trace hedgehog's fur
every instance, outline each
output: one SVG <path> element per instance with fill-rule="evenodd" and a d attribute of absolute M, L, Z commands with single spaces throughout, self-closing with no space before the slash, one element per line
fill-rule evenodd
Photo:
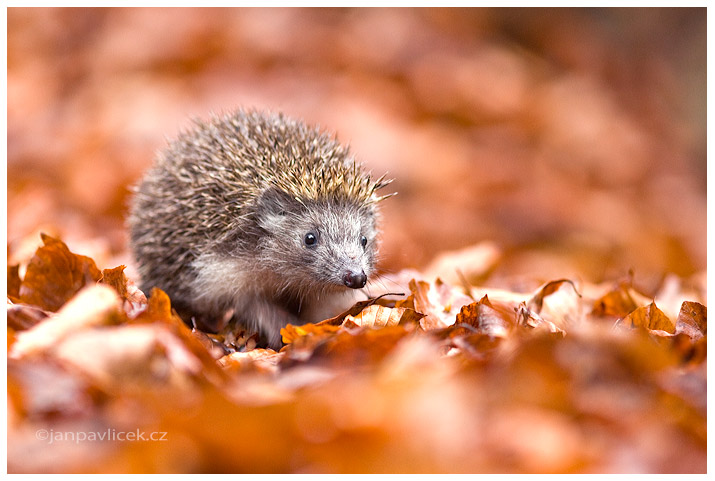
<path fill-rule="evenodd" d="M 336 294 L 364 285 L 365 279 L 373 274 L 377 251 L 377 202 L 384 198 L 375 192 L 389 182 L 382 177 L 376 180 L 362 170 L 346 148 L 331 135 L 280 114 L 241 110 L 224 116 L 213 116 L 209 122 L 196 121 L 193 129 L 182 134 L 159 155 L 156 162 L 136 188 L 129 218 L 130 240 L 145 291 L 156 286 L 168 293 L 181 316 L 207 328 L 215 328 L 231 311 L 236 322 L 258 332 L 267 346 L 280 347 L 280 328 L 287 323 L 318 321 L 311 317 Z M 308 246 L 306 234 L 313 233 L 317 242 Z"/>

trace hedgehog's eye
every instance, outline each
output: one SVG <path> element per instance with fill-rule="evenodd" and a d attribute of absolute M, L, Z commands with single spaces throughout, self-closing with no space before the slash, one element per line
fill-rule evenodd
<path fill-rule="evenodd" d="M 312 232 L 310 232 L 306 234 L 304 238 L 304 242 L 306 246 L 310 247 L 314 246 L 317 242 L 317 236 Z"/>
<path fill-rule="evenodd" d="M 360 237 L 360 243 L 363 248 L 365 248 L 367 244 L 368 240 L 367 239 L 364 235 Z"/>

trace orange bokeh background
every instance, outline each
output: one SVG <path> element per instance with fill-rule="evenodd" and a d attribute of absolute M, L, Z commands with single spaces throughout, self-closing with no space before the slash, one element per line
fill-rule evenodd
<path fill-rule="evenodd" d="M 151 163 L 155 152 L 189 123 L 188 118 L 242 106 L 280 110 L 332 130 L 375 173 L 390 172 L 399 195 L 384 203 L 383 268 L 424 267 L 437 253 L 491 240 L 505 253 L 488 281 L 495 285 L 514 275 L 539 281 L 569 276 L 595 281 L 616 278 L 632 270 L 645 289 L 654 288 L 669 271 L 687 278 L 706 270 L 706 9 L 691 9 L 106 9 L 8 8 L 8 250 L 11 263 L 26 261 L 40 242 L 40 230 L 62 237 L 73 251 L 93 256 L 102 268 L 127 263 L 133 273 L 123 226 L 129 187 Z"/>

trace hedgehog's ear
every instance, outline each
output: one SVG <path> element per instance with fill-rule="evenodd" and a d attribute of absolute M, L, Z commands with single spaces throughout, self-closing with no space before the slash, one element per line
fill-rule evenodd
<path fill-rule="evenodd" d="M 259 195 L 257 209 L 259 223 L 262 228 L 270 232 L 272 232 L 286 220 L 288 213 L 295 210 L 296 200 L 290 197 L 290 195 L 281 189 L 272 186 L 265 190 Z"/>
<path fill-rule="evenodd" d="M 292 210 L 297 201 L 284 191 L 272 185 L 261 193 L 258 200 L 259 212 L 271 215 L 284 215 Z"/>

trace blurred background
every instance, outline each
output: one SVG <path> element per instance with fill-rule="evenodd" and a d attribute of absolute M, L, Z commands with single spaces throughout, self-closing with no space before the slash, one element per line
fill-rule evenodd
<path fill-rule="evenodd" d="M 655 289 L 668 272 L 688 278 L 706 270 L 706 8 L 649 9 L 279 9 L 8 8 L 8 262 L 26 262 L 40 243 L 40 230 L 61 237 L 73 251 L 94 257 L 100 269 L 127 263 L 133 273 L 124 227 L 129 191 L 167 140 L 190 125 L 188 118 L 243 107 L 280 110 L 333 130 L 374 173 L 390 172 L 398 195 L 383 203 L 383 269 L 394 272 L 407 267 L 422 269 L 439 253 L 491 240 L 502 254 L 483 282 L 514 285 L 515 277 L 535 282 L 572 276 L 595 282 L 622 277 L 632 268 L 641 285 Z"/>

